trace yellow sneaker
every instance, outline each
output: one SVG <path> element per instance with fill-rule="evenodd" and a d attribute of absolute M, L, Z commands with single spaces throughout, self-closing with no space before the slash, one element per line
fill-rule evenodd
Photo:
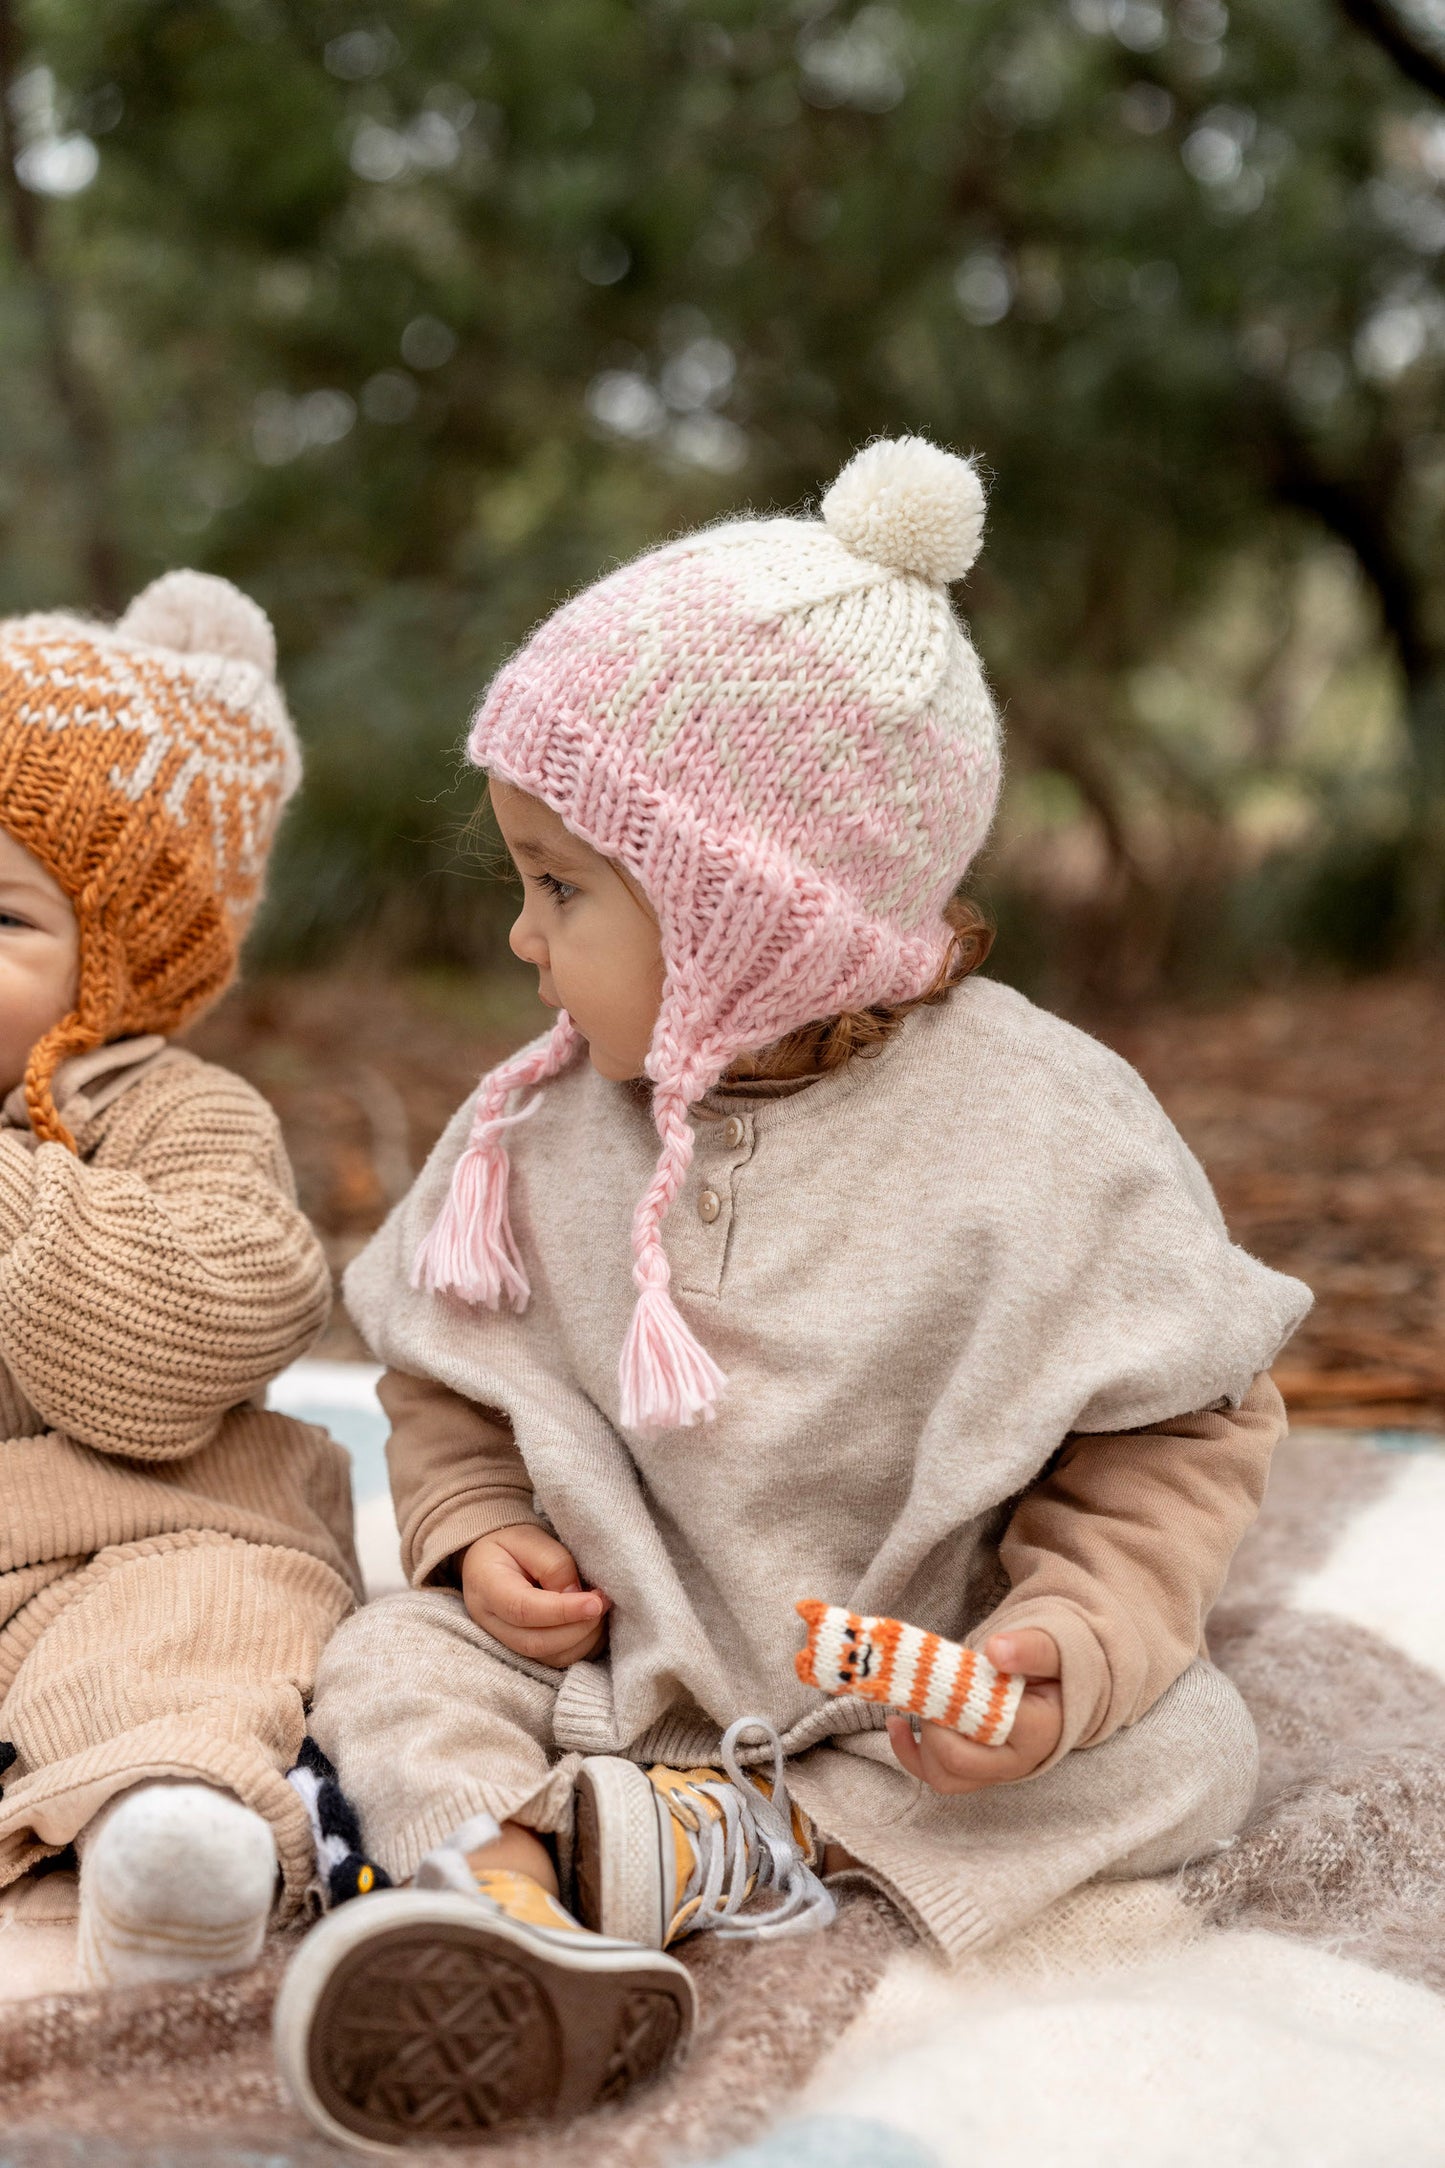
<path fill-rule="evenodd" d="M 648 1768 L 618 1757 L 590 1757 L 581 1765 L 576 1790 L 577 1901 L 582 1920 L 598 1932 L 662 1950 L 689 1934 L 707 1930 L 730 1936 L 758 1937 L 814 1931 L 832 1922 L 837 1906 L 817 1874 L 818 1848 L 813 1827 L 788 1798 L 781 1745 L 775 1729 L 763 1719 L 743 1719 L 731 1726 L 721 1742 L 720 1765 L 678 1770 L 659 1765 Z M 749 1731 L 761 1731 L 773 1749 L 772 1775 L 738 1766 L 738 1738 Z M 744 1911 L 754 1897 L 774 1900 Z"/>
<path fill-rule="evenodd" d="M 479 2137 L 543 2119 L 563 2119 L 618 2099 L 662 2070 L 684 2046 L 694 2024 L 695 1997 L 687 1971 L 669 1956 L 590 1931 L 530 1876 L 506 1869 L 472 1873 L 455 1843 L 427 1856 L 413 1887 L 370 1896 L 332 1912 L 306 1937 L 287 1970 L 276 2006 L 273 2043 L 285 2089 L 312 2124 L 330 2138 L 375 2152 Z"/>

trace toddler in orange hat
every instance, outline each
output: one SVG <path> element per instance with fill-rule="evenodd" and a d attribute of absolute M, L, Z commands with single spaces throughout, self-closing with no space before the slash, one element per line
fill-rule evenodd
<path fill-rule="evenodd" d="M 321 1432 L 265 1410 L 266 1384 L 312 1342 L 328 1314 L 327 1264 L 296 1200 L 275 1117 L 246 1083 L 171 1044 L 170 1037 L 218 996 L 233 977 L 280 813 L 301 774 L 297 743 L 276 681 L 274 635 L 261 609 L 223 579 L 181 570 L 154 582 L 113 627 L 58 613 L 0 621 L 0 1451 L 5 1504 L 0 1560 L 0 1890 L 73 1845 L 79 1854 L 81 1974 L 91 1985 L 193 1977 L 234 1969 L 254 1959 L 274 1904 L 295 1905 L 314 1872 L 307 1809 L 285 1778 L 302 1742 L 304 1704 L 322 1643 L 356 1598 L 345 1455 Z"/>

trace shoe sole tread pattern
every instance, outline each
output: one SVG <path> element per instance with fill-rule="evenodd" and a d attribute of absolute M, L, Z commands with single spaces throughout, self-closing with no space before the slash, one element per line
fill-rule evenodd
<path fill-rule="evenodd" d="M 614 2101 L 660 2073 L 685 2043 L 694 2018 L 691 1983 L 674 1961 L 640 1949 L 602 1952 L 556 1953 L 495 1929 L 490 1922 L 434 1919 L 399 1922 L 356 1942 L 328 1971 L 315 1997 L 300 2058 L 283 2054 L 293 2088 L 324 2126 L 371 2150 L 464 2142 L 511 2128 L 565 2118 Z"/>

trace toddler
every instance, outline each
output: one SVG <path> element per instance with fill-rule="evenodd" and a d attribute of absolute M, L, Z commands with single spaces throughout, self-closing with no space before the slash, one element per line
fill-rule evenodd
<path fill-rule="evenodd" d="M 376 2146 L 462 2134 L 614 2100 L 673 2053 L 692 2021 L 691 1985 L 670 1948 L 695 1932 L 783 1934 L 827 1923 L 834 1873 L 865 1874 L 946 1954 L 984 1945 L 1088 1878 L 1159 1874 L 1236 1830 L 1253 1793 L 1256 1743 L 1240 1696 L 1204 1656 L 1202 1630 L 1284 1424 L 1268 1368 L 1309 1294 L 1232 1247 L 1205 1177 L 1139 1078 L 1117 1057 L 998 983 L 968 976 L 985 944 L 953 895 L 986 836 L 999 791 L 999 718 L 947 591 L 977 554 L 984 502 L 971 464 L 911 438 L 861 452 L 823 499 L 821 519 L 743 519 L 670 544 L 605 579 L 549 619 L 493 684 L 469 737 L 525 894 L 511 943 L 559 1014 L 554 1030 L 488 1076 L 347 1280 L 348 1303 L 387 1371 L 390 1461 L 411 1590 L 356 1614 L 323 1655 L 311 1727 L 360 1809 L 368 1847 L 402 1889 L 340 1909 L 301 1946 L 277 2011 L 283 2073 L 319 2128 Z M 1007 1744 L 985 1745 L 800 1681 L 798 1600 L 895 1617 L 969 1643 L 1027 1683 Z"/>
<path fill-rule="evenodd" d="M 167 1042 L 232 979 L 281 808 L 300 778 L 296 743 L 275 680 L 274 638 L 263 612 L 224 580 L 176 571 L 147 588 L 113 629 L 61 614 L 0 622 L 0 1466 L 4 1505 L 0 1589 L 0 1888 L 75 1844 L 79 1854 L 81 1975 L 92 1986 L 199 1977 L 253 1962 L 278 1891 L 294 1907 L 315 1873 L 307 1808 L 288 1784 L 319 1649 L 356 1596 L 345 1455 L 321 1432 L 264 1410 L 265 1387 L 320 1331 L 330 1302 L 326 1263 L 297 1203 L 275 1119 L 248 1085 Z"/>

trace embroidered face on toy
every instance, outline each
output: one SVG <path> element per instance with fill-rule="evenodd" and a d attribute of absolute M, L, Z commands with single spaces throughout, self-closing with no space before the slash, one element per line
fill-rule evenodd
<path fill-rule="evenodd" d="M 523 883 L 523 907 L 509 934 L 513 953 L 538 970 L 540 998 L 550 1007 L 565 1008 L 586 1041 L 591 1065 L 604 1077 L 620 1081 L 641 1077 L 659 1012 L 665 975 L 658 923 L 640 890 L 621 868 L 573 835 L 555 812 L 539 799 L 494 778 L 490 794 L 499 829 Z"/>
<path fill-rule="evenodd" d="M 23 1079 L 31 1049 L 73 1009 L 77 988 L 79 936 L 75 913 L 61 886 L 42 864 L 4 829 L 0 827 L 0 1098 Z"/>

